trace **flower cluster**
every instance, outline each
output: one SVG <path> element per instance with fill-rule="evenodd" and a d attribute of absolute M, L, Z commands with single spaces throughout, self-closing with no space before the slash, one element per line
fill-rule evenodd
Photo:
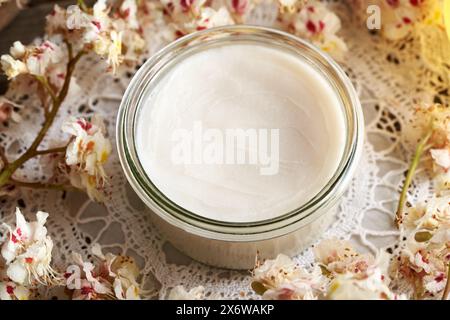
<path fill-rule="evenodd" d="M 349 273 L 356 277 L 365 277 L 365 274 L 372 268 L 376 266 L 375 258 L 370 254 L 361 254 L 355 251 L 351 245 L 351 244 L 345 241 L 339 241 L 335 239 L 328 240 L 324 240 L 314 248 L 314 252 L 316 260 L 322 267 L 325 272 L 333 277 L 340 275 Z"/>
<path fill-rule="evenodd" d="M 390 40 L 398 40 L 404 38 L 415 30 L 417 30 L 420 25 L 443 25 L 442 6 L 442 0 L 369 0 L 355 0 L 356 5 L 362 12 L 366 12 L 367 7 L 370 5 L 375 5 L 379 7 L 381 12 L 381 31 L 383 36 Z"/>
<path fill-rule="evenodd" d="M 76 5 L 72 5 L 65 9 L 55 5 L 51 14 L 47 16 L 47 25 L 46 30 L 48 35 L 62 35 L 77 51 L 92 51 L 100 56 L 105 58 L 114 73 L 123 61 L 135 60 L 136 54 L 141 53 L 144 49 L 144 42 L 140 33 L 140 25 L 137 18 L 137 1 L 133 0 L 126 0 L 122 2 L 118 10 L 112 10 L 105 0 L 98 0 L 92 8 Z"/>
<path fill-rule="evenodd" d="M 286 12 L 280 14 L 280 23 L 291 32 L 301 37 L 310 41 L 324 51 L 329 53 L 336 59 L 341 60 L 347 50 L 347 47 L 345 43 L 337 34 L 341 27 L 341 23 L 339 17 L 328 8 L 327 5 L 319 1 L 314 0 L 309 2 L 300 10 L 286 10 Z"/>
<path fill-rule="evenodd" d="M 279 255 L 276 259 L 267 261 L 253 271 L 253 279 L 252 288 L 265 299 L 294 300 L 310 300 L 315 299 L 326 292 L 326 288 L 328 284 L 328 279 L 323 275 L 319 266 L 314 266 L 311 272 L 301 267 L 288 257 L 284 255 Z"/>
<path fill-rule="evenodd" d="M 256 267 L 253 273 L 253 289 L 265 299 L 287 300 L 328 299 L 399 299 L 405 297 L 394 294 L 389 288 L 388 283 L 382 271 L 381 262 L 369 254 L 359 254 L 347 242 L 334 239 L 323 241 L 314 250 L 316 262 L 309 271 L 299 266 L 291 259 L 284 255 L 279 255 L 275 260 L 267 260 L 261 265 Z"/>
<path fill-rule="evenodd" d="M 47 230 L 45 226 L 48 214 L 40 211 L 36 213 L 36 221 L 31 222 L 27 222 L 19 209 L 16 209 L 16 225 L 13 227 L 3 223 L 2 227 L 6 230 L 4 242 L 1 247 L 1 255 L 4 261 L 0 263 L 0 299 L 27 299 L 30 293 L 26 286 L 33 286 L 37 284 L 50 285 L 58 282 L 58 274 L 51 266 L 53 243 L 51 239 L 47 234 Z"/>
<path fill-rule="evenodd" d="M 364 274 L 364 277 L 363 277 L 349 273 L 337 276 L 331 283 L 327 295 L 327 299 L 334 300 L 405 300 L 407 296 L 394 294 L 388 286 L 382 273 L 378 267 Z"/>
<path fill-rule="evenodd" d="M 3 54 L 0 58 L 1 67 L 10 80 L 20 75 L 26 74 L 30 74 L 44 81 L 48 81 L 53 85 L 57 87 L 61 86 L 61 79 L 64 80 L 65 74 L 65 68 L 66 58 L 63 49 L 60 44 L 49 40 L 45 40 L 41 44 L 25 46 L 19 41 L 14 42 L 14 43 L 10 50 L 10 54 Z"/>
<path fill-rule="evenodd" d="M 336 35 L 341 26 L 340 19 L 328 8 L 326 4 L 316 0 L 307 2 L 299 0 L 278 0 L 279 10 L 278 22 L 280 28 L 287 30 L 311 42 L 323 50 L 331 54 L 337 59 L 341 59 L 347 50 L 347 48 L 343 40 Z M 162 0 L 164 7 L 164 12 L 170 16 L 170 22 L 174 27 L 178 36 L 192 32 L 220 26 L 231 25 L 237 23 L 245 23 L 248 15 L 260 2 L 255 0 L 232 0 L 221 2 L 217 1 L 212 4 L 206 0 L 190 1 L 179 0 L 175 1 L 169 0 Z"/>
<path fill-rule="evenodd" d="M 123 256 L 119 256 L 109 253 L 104 256 L 99 245 L 93 245 L 92 252 L 99 262 L 97 266 L 90 262 L 85 262 L 79 254 L 75 253 L 73 255 L 74 264 L 68 266 L 64 275 L 67 281 L 67 287 L 70 291 L 74 300 L 102 300 L 106 299 L 135 300 L 140 299 L 139 294 L 139 285 L 136 280 L 139 275 L 139 270 L 135 262 L 131 257 Z"/>
<path fill-rule="evenodd" d="M 442 105 L 435 105 L 423 107 L 417 109 L 417 119 L 415 125 L 415 127 L 421 136 L 428 136 L 427 145 L 431 160 L 431 165 L 435 178 L 437 192 L 444 194 L 450 190 L 450 109 Z"/>
<path fill-rule="evenodd" d="M 407 280 L 415 294 L 415 298 L 434 297 L 440 297 L 443 293 L 445 287 L 448 280 L 448 276 L 447 272 L 450 265 L 450 203 L 448 197 L 436 197 L 414 207 L 408 208 L 404 215 L 403 223 L 400 225 L 401 239 L 400 245 L 391 264 L 390 270 L 392 274 L 393 279 Z"/>
<path fill-rule="evenodd" d="M 230 8 L 225 3 L 217 8 L 214 8 L 208 4 L 206 0 L 187 1 L 181 0 L 174 1 L 164 0 L 160 0 L 164 7 L 164 11 L 170 16 L 170 21 L 176 31 L 176 35 L 181 36 L 193 32 L 215 27 L 234 24 L 235 22 L 230 12 Z M 235 13 L 240 15 L 244 13 L 248 7 L 247 2 L 232 1 L 231 6 Z"/>
<path fill-rule="evenodd" d="M 28 300 L 30 296 L 30 291 L 27 287 L 20 285 L 17 284 L 12 281 L 9 280 L 8 277 L 3 274 L 0 274 L 0 300 Z"/>
<path fill-rule="evenodd" d="M 202 286 L 195 287 L 188 291 L 182 286 L 178 286 L 174 287 L 170 292 L 167 298 L 169 300 L 202 300 L 205 298 L 204 295 L 204 287 Z"/>
<path fill-rule="evenodd" d="M 60 63 L 67 59 L 61 44 L 64 40 L 75 52 L 87 52 L 92 51 L 105 59 L 114 73 L 123 61 L 135 61 L 137 56 L 144 51 L 145 42 L 142 38 L 137 15 L 137 2 L 133 0 L 126 0 L 122 2 L 118 10 L 112 10 L 105 0 L 98 0 L 92 8 L 76 5 L 72 5 L 65 9 L 55 5 L 54 9 L 47 17 L 46 31 L 49 38 L 41 44 L 25 46 L 19 42 L 15 42 L 9 54 L 0 56 L 2 68 L 10 80 L 21 74 L 29 74 L 52 79 L 51 83 L 56 85 L 61 83 L 65 76 L 65 65 Z"/>
<path fill-rule="evenodd" d="M 48 234 L 45 225 L 48 217 L 47 213 L 39 211 L 36 215 L 36 221 L 27 222 L 18 208 L 16 214 L 16 225 L 12 227 L 6 224 L 2 225 L 0 242 L 1 246 L 0 273 L 0 300 L 27 300 L 41 286 L 48 288 L 65 286 L 72 299 L 139 299 L 139 285 L 137 281 L 139 274 L 139 269 L 132 258 L 127 256 L 117 256 L 111 253 L 103 254 L 98 244 L 93 246 L 92 253 L 100 263 L 96 266 L 90 262 L 85 262 L 79 254 L 73 253 L 74 264 L 68 266 L 65 273 L 61 275 L 51 267 L 53 242 Z"/>
<path fill-rule="evenodd" d="M 152 16 L 144 10 L 140 16 L 136 0 L 124 0 L 109 4 L 104 0 L 99 0 L 89 9 L 82 1 L 65 9 L 55 5 L 51 14 L 47 16 L 46 36 L 43 40 L 27 46 L 18 41 L 13 44 L 9 53 L 0 57 L 1 68 L 9 79 L 14 79 L 14 83 L 20 83 L 23 79 L 27 79 L 27 89 L 32 89 L 41 102 L 44 110 L 45 121 L 43 126 L 29 150 L 11 163 L 2 153 L 2 162 L 0 187 L 4 188 L 14 184 L 12 176 L 17 169 L 32 156 L 63 152 L 62 148 L 56 148 L 42 152 L 37 150 L 40 143 L 53 122 L 61 105 L 68 94 L 76 63 L 86 53 L 93 52 L 106 60 L 110 68 L 114 73 L 122 62 L 135 62 L 144 49 L 145 43 L 141 36 L 142 32 L 140 21 L 142 16 Z M 101 120 L 95 115 L 91 121 L 80 119 L 72 119 L 64 124 L 62 130 L 73 136 L 66 150 L 66 161 L 64 169 L 70 179 L 71 184 L 77 188 L 86 190 L 91 199 L 102 201 L 102 195 L 100 191 L 104 186 L 106 175 L 103 167 L 111 151 L 111 144 L 105 136 L 105 129 Z M 0 120 L 5 121 L 11 119 L 19 122 L 21 105 L 4 98 L 0 98 Z M 49 182 L 44 182 L 39 186 L 65 189 L 66 185 L 54 185 Z M 19 181 L 21 185 L 33 187 L 34 184 Z M 148 9 L 145 2 L 142 6 Z M 38 86 L 32 87 L 36 82 Z"/>
<path fill-rule="evenodd" d="M 68 167 L 67 171 L 72 185 L 78 188 L 85 190 L 91 198 L 101 202 L 103 195 L 100 190 L 104 187 L 106 179 L 106 174 L 103 167 L 107 160 L 111 152 L 111 142 L 105 137 L 106 129 L 102 119 L 98 116 L 94 116 L 90 121 L 83 118 L 73 118 L 65 122 L 62 128 L 63 132 L 73 135 L 71 141 L 67 147 L 65 161 L 65 163 Z"/>

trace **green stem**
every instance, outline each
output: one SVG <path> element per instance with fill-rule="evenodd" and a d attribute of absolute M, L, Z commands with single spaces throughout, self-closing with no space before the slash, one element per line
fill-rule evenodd
<path fill-rule="evenodd" d="M 66 97 L 69 90 L 71 80 L 76 64 L 85 52 L 81 51 L 72 59 L 72 48 L 68 43 L 69 60 L 67 67 L 66 77 L 63 86 L 58 95 L 55 102 L 44 123 L 31 145 L 24 154 L 23 154 L 17 159 L 6 166 L 5 167 L 0 174 L 0 187 L 6 184 L 17 169 L 21 167 L 25 162 L 39 154 L 36 150 L 44 138 L 49 129 L 53 123 L 59 109 Z"/>
<path fill-rule="evenodd" d="M 450 291 L 450 263 L 449 261 L 448 267 L 447 280 L 445 288 L 443 293 L 442 300 L 446 300 L 449 295 Z"/>
<path fill-rule="evenodd" d="M 401 193 L 398 205 L 396 212 L 396 216 L 395 221 L 397 227 L 399 227 L 402 221 L 403 215 L 403 211 L 407 196 L 407 193 L 420 160 L 422 155 L 429 140 L 433 132 L 433 128 L 430 128 L 425 136 L 422 138 L 417 146 L 416 150 L 408 171 Z"/>
<path fill-rule="evenodd" d="M 82 11 L 86 12 L 88 9 L 87 5 L 85 4 L 84 0 L 77 0 L 77 3 L 79 7 L 80 7 Z"/>
<path fill-rule="evenodd" d="M 36 76 L 36 78 L 41 84 L 48 93 L 50 96 L 52 100 L 52 102 L 54 105 L 57 101 L 57 97 L 54 92 L 52 88 L 50 86 L 46 78 L 42 76 Z"/>

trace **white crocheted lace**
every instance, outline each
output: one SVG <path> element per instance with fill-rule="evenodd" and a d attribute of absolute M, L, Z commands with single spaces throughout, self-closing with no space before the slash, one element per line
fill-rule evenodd
<path fill-rule="evenodd" d="M 342 20 L 343 29 L 341 33 L 349 48 L 345 61 L 341 63 L 356 87 L 363 105 L 366 127 L 364 151 L 356 174 L 340 205 L 337 219 L 322 237 L 327 238 L 334 237 L 353 240 L 358 249 L 366 251 L 389 246 L 395 243 L 397 235 L 393 222 L 393 213 L 398 200 L 400 185 L 408 165 L 408 160 L 411 155 L 411 146 L 402 133 L 410 120 L 415 103 L 420 100 L 430 102 L 437 99 L 449 99 L 444 95 L 438 96 L 443 84 L 428 58 L 418 56 L 420 41 L 414 36 L 395 44 L 388 43 L 367 31 L 353 16 L 351 10 L 340 4 L 335 7 Z M 82 194 L 64 194 L 54 191 L 22 190 L 17 197 L 1 199 L 1 219 L 12 223 L 14 207 L 20 206 L 29 218 L 39 209 L 50 213 L 48 229 L 55 243 L 53 256 L 55 266 L 66 266 L 72 251 L 80 252 L 89 259 L 91 243 L 98 242 L 103 246 L 104 250 L 133 256 L 142 268 L 142 282 L 146 298 L 164 298 L 172 287 L 181 284 L 189 288 L 199 285 L 206 287 L 207 296 L 237 299 L 255 298 L 250 287 L 250 273 L 212 268 L 191 260 L 166 242 L 149 220 L 151 214 L 129 187 L 118 160 L 117 153 L 114 149 L 106 169 L 111 178 L 107 188 L 109 194 L 105 205 L 95 204 Z M 88 115 L 94 112 L 102 115 L 107 123 L 110 138 L 114 143 L 116 115 L 122 95 L 135 69 L 124 71 L 118 78 L 106 73 L 104 62 L 89 56 L 81 60 L 76 73 L 77 85 L 73 85 L 61 111 L 42 146 L 55 144 L 51 137 L 60 137 L 61 122 L 70 115 Z M 0 131 L 1 142 L 6 148 L 9 159 L 15 159 L 32 140 L 43 118 L 38 108 L 28 107 L 22 111 L 24 119 L 20 124 L 11 123 Z M 41 161 L 31 160 L 17 175 L 29 180 L 42 178 L 48 175 Z M 428 198 L 432 187 L 427 179 L 418 179 L 409 201 Z M 253 23 L 271 25 L 276 17 L 269 8 L 259 7 L 253 13 Z M 154 28 L 149 48 L 149 55 L 165 44 Z M 294 259 L 304 265 L 310 264 L 313 260 L 311 250 L 306 250 Z M 33 103 L 22 93 L 10 89 L 9 95 L 28 104 Z"/>

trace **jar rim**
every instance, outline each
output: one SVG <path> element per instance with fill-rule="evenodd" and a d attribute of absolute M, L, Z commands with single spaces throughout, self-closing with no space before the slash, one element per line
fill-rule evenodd
<path fill-rule="evenodd" d="M 241 241 L 262 240 L 291 232 L 320 217 L 325 210 L 318 209 L 331 207 L 341 196 L 350 182 L 362 149 L 364 124 L 360 102 L 351 82 L 338 64 L 325 53 L 300 38 L 282 31 L 266 27 L 243 25 L 234 25 L 213 28 L 192 33 L 177 40 L 163 48 L 144 63 L 132 79 L 122 99 L 117 118 L 116 136 L 117 148 L 121 164 L 129 183 L 144 203 L 164 220 L 188 232 L 218 240 Z M 135 119 L 139 109 L 141 99 L 146 87 L 165 65 L 187 50 L 210 44 L 214 41 L 218 43 L 238 40 L 253 41 L 270 41 L 270 46 L 275 44 L 291 49 L 318 66 L 322 66 L 333 88 L 341 99 L 347 131 L 346 144 L 340 163 L 328 183 L 310 200 L 296 209 L 270 219 L 251 222 L 231 222 L 215 220 L 198 215 L 183 208 L 164 195 L 152 182 L 141 165 L 136 149 L 134 138 Z"/>

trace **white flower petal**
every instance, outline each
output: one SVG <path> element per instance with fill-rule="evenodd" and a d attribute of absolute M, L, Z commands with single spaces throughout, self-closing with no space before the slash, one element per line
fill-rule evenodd
<path fill-rule="evenodd" d="M 98 243 L 94 243 L 92 246 L 91 251 L 94 255 L 104 260 L 106 259 L 105 255 L 102 253 L 102 249 L 100 244 Z"/>
<path fill-rule="evenodd" d="M 430 152 L 432 157 L 436 163 L 438 165 L 446 170 L 450 168 L 450 149 L 431 149 Z"/>
<path fill-rule="evenodd" d="M 25 266 L 21 261 L 17 260 L 8 265 L 7 272 L 7 276 L 13 281 L 19 284 L 24 284 L 29 281 L 28 280 L 28 271 Z"/>
<path fill-rule="evenodd" d="M 203 298 L 204 294 L 204 288 L 203 286 L 199 286 L 192 289 L 188 292 L 183 286 L 175 286 L 171 291 L 167 299 L 170 300 L 199 300 Z"/>
<path fill-rule="evenodd" d="M 26 47 L 19 41 L 15 41 L 10 49 L 10 53 L 15 59 L 19 59 L 23 57 L 24 56 L 26 51 Z"/>
<path fill-rule="evenodd" d="M 0 300 L 12 300 L 12 298 L 10 294 L 9 295 L 8 290 L 10 290 L 10 288 L 8 288 L 9 284 L 5 282 L 0 282 Z"/>
<path fill-rule="evenodd" d="M 9 79 L 15 78 L 16 77 L 21 74 L 25 74 L 29 72 L 28 71 L 27 67 L 22 61 L 14 59 L 12 56 L 8 55 L 5 54 L 0 57 L 0 63 L 1 67 Z"/>

